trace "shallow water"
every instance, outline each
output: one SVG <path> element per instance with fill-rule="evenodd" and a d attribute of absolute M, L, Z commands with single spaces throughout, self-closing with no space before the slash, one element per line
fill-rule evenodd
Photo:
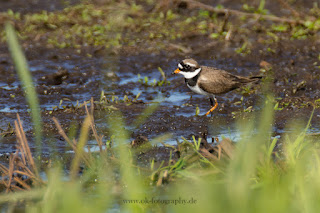
<path fill-rule="evenodd" d="M 83 58 L 79 56 L 69 56 L 58 60 L 49 56 L 30 60 L 29 64 L 39 96 L 41 110 L 46 114 L 44 120 L 50 122 L 50 111 L 60 109 L 62 112 L 53 112 L 52 116 L 58 116 L 61 123 L 77 122 L 83 119 L 84 113 L 72 115 L 65 117 L 63 112 L 64 108 L 81 104 L 93 97 L 97 102 L 100 98 L 101 91 L 104 91 L 106 97 L 111 99 L 114 95 L 121 101 L 126 94 L 131 100 L 140 94 L 139 99 L 142 103 L 129 105 L 122 103 L 120 107 L 127 124 L 126 128 L 133 139 L 138 135 L 145 135 L 151 139 L 162 134 L 173 133 L 173 138 L 164 142 L 174 146 L 181 136 L 191 139 L 192 134 L 198 136 L 204 131 L 208 131 L 208 138 L 215 137 L 219 138 L 228 137 L 235 141 L 239 140 L 241 136 L 235 125 L 235 121 L 231 112 L 247 108 L 250 103 L 250 99 L 259 98 L 259 94 L 252 94 L 244 98 L 240 105 L 234 105 L 235 102 L 239 102 L 242 96 L 239 91 L 231 92 L 223 96 L 218 97 L 219 105 L 218 109 L 213 112 L 213 117 L 201 117 L 210 107 L 208 98 L 191 92 L 186 86 L 182 75 L 172 75 L 171 73 L 175 68 L 177 60 L 168 61 L 166 66 L 162 67 L 170 84 L 166 84 L 162 86 L 147 86 L 138 81 L 146 76 L 149 78 L 149 83 L 163 79 L 157 67 L 159 62 L 149 57 L 147 68 L 137 62 L 144 62 L 141 55 L 123 59 L 117 57 L 97 58 Z M 0 128 L 5 129 L 9 123 L 13 124 L 14 114 L 18 113 L 22 114 L 25 130 L 30 131 L 28 109 L 17 77 L 11 69 L 10 78 L 0 78 L 0 88 L 4 97 L 0 105 L 0 113 L 4 113 L 0 122 Z M 240 75 L 249 75 L 258 71 L 260 67 L 251 63 L 245 63 L 241 66 L 234 67 L 236 63 L 231 60 L 208 60 L 201 59 L 199 63 L 210 66 L 218 67 Z M 143 124 L 137 130 L 129 126 L 140 114 L 144 108 L 155 102 L 161 103 L 158 110 Z M 108 126 L 106 122 L 109 113 L 100 112 L 95 121 L 98 129 L 104 132 L 108 132 Z M 6 152 L 11 151 L 7 143 L 1 143 L 0 149 Z M 53 74 L 65 69 L 68 73 L 64 76 L 55 77 Z M 275 128 L 274 135 L 283 134 L 284 130 Z M 55 131 L 52 125 L 48 135 L 53 135 Z M 200 116 L 195 116 L 197 106 L 200 111 Z M 59 147 L 68 146 L 60 141 Z M 50 148 L 45 144 L 44 149 L 50 152 Z M 14 144 L 10 144 L 12 151 L 14 151 Z M 256 105 L 253 110 L 261 110 Z M 318 132 L 317 127 L 311 131 Z"/>

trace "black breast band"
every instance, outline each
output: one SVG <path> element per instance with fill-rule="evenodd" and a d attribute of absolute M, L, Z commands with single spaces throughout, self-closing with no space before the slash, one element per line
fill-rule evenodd
<path fill-rule="evenodd" d="M 196 76 L 190 79 L 186 79 L 185 77 L 185 81 L 187 84 L 188 85 L 192 87 L 194 87 L 196 84 L 200 74 L 200 71 Z"/>

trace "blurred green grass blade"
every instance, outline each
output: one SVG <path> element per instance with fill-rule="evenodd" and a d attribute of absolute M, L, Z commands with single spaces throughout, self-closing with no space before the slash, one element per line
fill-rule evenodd
<path fill-rule="evenodd" d="M 173 137 L 172 133 L 165 133 L 165 134 L 157 136 L 158 137 L 153 138 L 150 142 L 152 145 L 156 145 L 160 143 L 163 143 L 167 140 L 171 139 Z"/>
<path fill-rule="evenodd" d="M 267 151 L 268 163 L 272 158 L 272 154 L 274 151 L 276 145 L 278 141 L 278 138 L 274 138 L 272 141 L 272 142 L 269 147 Z"/>
<path fill-rule="evenodd" d="M 127 187 L 124 188 L 124 195 L 123 199 L 127 199 L 142 200 L 145 195 L 145 189 L 142 183 L 141 178 L 136 170 L 135 171 L 132 165 L 132 158 L 131 151 L 128 146 L 129 138 L 128 132 L 125 129 L 125 125 L 122 116 L 121 112 L 114 112 L 114 114 L 109 117 L 108 121 L 110 128 L 111 135 L 115 135 L 115 148 L 119 156 L 120 163 L 120 167 L 121 179 L 123 185 Z M 143 205 L 138 203 L 123 206 L 127 211 L 124 212 L 139 212 L 143 209 Z"/>
<path fill-rule="evenodd" d="M 134 128 L 137 128 L 147 120 L 150 116 L 151 115 L 157 110 L 160 105 L 160 103 L 154 103 L 150 105 L 144 109 L 142 113 L 141 113 L 135 121 L 133 125 Z"/>
<path fill-rule="evenodd" d="M 90 117 L 87 116 L 84 121 L 80 132 L 79 141 L 76 149 L 75 156 L 73 159 L 71 166 L 70 174 L 70 178 L 73 180 L 75 180 L 78 174 L 80 163 L 81 158 L 83 158 L 84 152 L 84 146 L 87 144 L 89 135 L 90 121 Z"/>
<path fill-rule="evenodd" d="M 14 203 L 18 201 L 23 202 L 21 201 L 37 200 L 41 199 L 44 195 L 45 191 L 44 189 L 34 189 L 30 191 L 14 192 L 16 193 L 1 194 L 0 197 L 0 204 L 6 203 L 10 203 L 10 202 Z"/>
<path fill-rule="evenodd" d="M 37 150 L 38 154 L 42 153 L 41 152 L 42 128 L 42 122 L 40 113 L 39 102 L 35 88 L 33 83 L 31 74 L 28 67 L 28 64 L 21 47 L 19 44 L 17 36 L 15 31 L 12 25 L 7 22 L 5 26 L 7 41 L 11 55 L 13 60 L 20 80 L 22 84 L 25 91 L 25 95 L 29 106 L 31 110 L 31 114 L 32 120 L 34 127 L 34 131 L 36 136 Z"/>
<path fill-rule="evenodd" d="M 314 113 L 314 112 L 316 108 L 314 107 L 312 111 L 307 124 L 304 131 L 304 134 L 307 134 L 308 129 L 311 127 L 311 123 Z"/>
<path fill-rule="evenodd" d="M 270 142 L 271 135 L 274 117 L 274 97 L 271 93 L 267 93 L 266 96 L 265 102 L 263 105 L 262 111 L 260 117 L 260 121 L 258 125 L 258 136 L 265 144 L 269 144 Z"/>

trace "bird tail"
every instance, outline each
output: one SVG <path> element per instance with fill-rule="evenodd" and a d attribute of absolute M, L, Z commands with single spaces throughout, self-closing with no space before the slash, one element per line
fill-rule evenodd
<path fill-rule="evenodd" d="M 238 75 L 238 82 L 240 82 L 242 84 L 248 84 L 255 83 L 259 83 L 262 77 L 263 76 L 259 76 L 245 77 L 239 77 Z"/>

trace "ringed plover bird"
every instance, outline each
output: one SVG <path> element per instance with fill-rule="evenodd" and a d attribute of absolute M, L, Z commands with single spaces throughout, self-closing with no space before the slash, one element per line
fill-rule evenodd
<path fill-rule="evenodd" d="M 185 59 L 178 64 L 178 68 L 172 73 L 176 74 L 178 73 L 183 75 L 185 79 L 185 82 L 187 85 L 193 92 L 204 95 L 209 96 L 211 105 L 211 109 L 205 114 L 207 117 L 210 113 L 217 108 L 218 104 L 217 100 L 214 95 L 224 94 L 228 92 L 241 87 L 250 83 L 257 83 L 262 78 L 261 76 L 245 77 L 234 75 L 226 71 L 217 69 L 213 67 L 201 66 L 193 59 Z"/>

